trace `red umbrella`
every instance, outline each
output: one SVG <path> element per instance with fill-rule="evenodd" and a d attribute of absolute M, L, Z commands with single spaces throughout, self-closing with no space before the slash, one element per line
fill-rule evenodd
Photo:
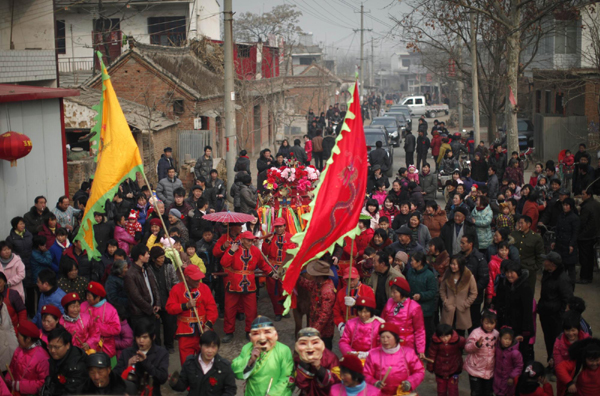
<path fill-rule="evenodd" d="M 245 223 L 254 220 L 254 216 L 242 213 L 232 212 L 216 212 L 218 213 L 213 213 L 203 216 L 203 220 L 214 221 L 212 222 L 229 223 Z"/>

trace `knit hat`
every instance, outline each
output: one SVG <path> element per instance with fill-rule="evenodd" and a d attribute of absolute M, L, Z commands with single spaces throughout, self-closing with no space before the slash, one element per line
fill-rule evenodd
<path fill-rule="evenodd" d="M 155 260 L 159 257 L 165 255 L 165 250 L 162 248 L 158 246 L 154 246 L 150 251 L 150 257 L 153 262 Z"/>
<path fill-rule="evenodd" d="M 97 282 L 89 282 L 88 286 L 86 291 L 90 292 L 98 296 L 102 297 L 106 297 L 106 292 L 104 286 Z"/>
<path fill-rule="evenodd" d="M 137 211 L 136 211 L 132 209 L 129 214 L 128 219 L 129 220 L 136 220 L 137 218 Z"/>
<path fill-rule="evenodd" d="M 178 217 L 176 218 L 181 219 L 182 216 L 180 211 L 175 208 L 171 208 L 173 209 L 170 209 L 169 214 L 175 216 L 173 217 Z"/>
<path fill-rule="evenodd" d="M 409 259 L 408 254 L 402 251 L 398 251 L 395 255 L 395 259 L 399 259 L 405 264 L 407 263 Z"/>
<path fill-rule="evenodd" d="M 152 218 L 150 221 L 150 226 L 156 226 L 161 227 L 162 225 L 161 220 L 158 218 Z"/>

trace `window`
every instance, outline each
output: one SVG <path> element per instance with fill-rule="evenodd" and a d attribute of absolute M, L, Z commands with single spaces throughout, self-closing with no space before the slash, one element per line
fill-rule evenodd
<path fill-rule="evenodd" d="M 177 99 L 173 101 L 173 113 L 178 115 L 183 114 L 185 109 L 184 104 L 184 100 L 182 99 Z"/>
<path fill-rule="evenodd" d="M 410 59 L 402 59 L 402 66 L 405 67 L 409 67 L 411 63 Z"/>
<path fill-rule="evenodd" d="M 415 104 L 418 105 L 422 105 L 423 103 L 423 99 L 419 98 L 416 98 L 415 100 Z"/>
<path fill-rule="evenodd" d="M 576 53 L 577 41 L 577 21 L 556 21 L 555 40 L 555 54 L 572 54 Z"/>
<path fill-rule="evenodd" d="M 313 63 L 314 59 L 315 58 L 304 57 L 302 57 L 298 60 L 300 61 L 300 65 L 311 65 Z"/>
<path fill-rule="evenodd" d="M 546 92 L 545 90 L 545 114 L 550 114 L 551 112 L 551 105 L 552 99 L 551 91 L 547 90 Z"/>
<path fill-rule="evenodd" d="M 412 105 L 413 103 L 413 99 L 408 99 L 410 100 L 406 100 L 404 103 L 404 105 Z"/>
<path fill-rule="evenodd" d="M 186 16 L 177 16 L 175 17 L 152 17 L 148 18 L 148 32 L 150 35 L 150 40 L 151 44 L 167 46 L 181 46 L 186 39 L 186 34 L 187 20 Z"/>
<path fill-rule="evenodd" d="M 56 26 L 55 30 L 56 44 L 55 43 L 57 54 L 66 54 L 66 38 L 65 20 L 56 20 Z"/>
<path fill-rule="evenodd" d="M 194 119 L 194 129 L 197 130 L 209 130 L 209 117 L 204 116 L 200 116 Z"/>
<path fill-rule="evenodd" d="M 243 45 L 239 45 L 238 48 L 238 58 L 248 58 L 250 55 L 250 46 Z"/>

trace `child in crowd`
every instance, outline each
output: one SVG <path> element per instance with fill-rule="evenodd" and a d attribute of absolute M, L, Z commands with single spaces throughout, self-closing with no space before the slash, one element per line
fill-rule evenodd
<path fill-rule="evenodd" d="M 481 326 L 473 330 L 468 337 L 465 348 L 467 355 L 464 366 L 465 370 L 469 375 L 471 395 L 488 396 L 492 396 L 493 381 L 493 377 L 495 366 L 495 352 L 499 333 L 495 329 L 497 321 L 497 317 L 495 313 L 489 310 L 485 310 L 482 315 Z"/>
<path fill-rule="evenodd" d="M 47 268 L 52 269 L 56 273 L 58 273 L 59 266 L 56 265 L 50 252 L 46 247 L 47 238 L 42 235 L 35 235 L 32 240 L 33 243 L 32 248 L 33 248 L 31 257 L 29 263 L 32 269 L 33 273 L 33 279 L 37 279 L 37 276 L 42 269 Z"/>
<path fill-rule="evenodd" d="M 380 214 L 381 217 L 385 216 L 389 219 L 389 223 L 392 223 L 396 215 L 400 212 L 399 210 L 394 204 L 391 198 L 390 197 L 386 197 L 386 198 L 381 209 Z"/>
<path fill-rule="evenodd" d="M 490 261 L 488 265 L 489 269 L 489 280 L 488 285 L 486 289 L 486 303 L 487 305 L 491 304 L 493 298 L 496 294 L 496 287 L 501 271 L 500 269 L 502 261 L 508 259 L 509 251 L 509 245 L 507 241 L 502 241 L 498 246 L 498 253 L 492 256 Z"/>
<path fill-rule="evenodd" d="M 409 165 L 408 170 L 408 175 L 407 177 L 409 181 L 412 181 L 418 184 L 419 184 L 419 173 L 415 165 Z"/>
<path fill-rule="evenodd" d="M 589 335 L 581 330 L 580 321 L 580 315 L 572 310 L 565 313 L 562 326 L 563 332 L 557 338 L 554 344 L 553 354 L 552 358 L 554 368 L 558 367 L 563 361 L 569 360 L 569 347 L 577 341 L 591 337 Z M 562 395 L 566 392 L 566 384 L 559 381 L 557 383 L 557 394 Z"/>
<path fill-rule="evenodd" d="M 548 193 L 547 177 L 543 175 L 541 175 L 538 179 L 537 185 L 535 187 L 533 191 L 538 192 L 539 196 L 538 200 L 538 204 L 542 205 L 544 200 L 545 200 Z"/>
<path fill-rule="evenodd" d="M 458 396 L 458 387 L 459 375 L 462 371 L 463 364 L 462 353 L 466 343 L 464 337 L 460 336 L 450 325 L 441 323 L 437 327 L 428 351 L 428 356 L 431 361 L 427 364 L 427 370 L 436 375 L 437 389 L 438 396 Z"/>
<path fill-rule="evenodd" d="M 126 230 L 131 236 L 135 238 L 136 237 L 136 233 L 140 233 L 142 230 L 142 225 L 139 223 L 138 218 L 138 213 L 137 211 L 132 209 L 129 214 L 128 219 L 126 226 Z"/>
<path fill-rule="evenodd" d="M 389 239 L 390 239 L 392 243 L 396 242 L 398 240 L 398 236 L 395 232 L 395 231 L 390 228 L 390 221 L 388 217 L 383 215 L 381 215 L 379 222 L 379 228 L 382 229 L 387 232 L 388 238 Z"/>
<path fill-rule="evenodd" d="M 52 257 L 53 265 L 58 269 L 62 256 L 64 251 L 71 246 L 71 244 L 68 238 L 68 233 L 66 229 L 62 228 L 58 228 L 56 231 L 56 237 L 53 245 L 49 249 Z"/>
<path fill-rule="evenodd" d="M 569 299 L 567 304 L 566 311 L 574 311 L 580 314 L 580 317 L 586 309 L 586 304 L 583 299 L 579 297 L 574 296 Z M 585 332 L 591 337 L 592 335 L 592 329 L 588 322 L 581 316 L 581 329 Z"/>
<path fill-rule="evenodd" d="M 546 370 L 541 362 L 531 361 L 526 364 L 524 369 L 518 379 L 516 389 L 516 394 L 520 396 L 554 396 L 552 385 L 547 380 L 544 374 Z"/>
<path fill-rule="evenodd" d="M 379 212 L 379 202 L 371 198 L 366 201 L 365 207 L 363 208 L 361 213 L 370 216 L 371 226 L 372 229 L 377 229 L 380 215 Z"/>
<path fill-rule="evenodd" d="M 504 202 L 499 205 L 501 212 L 496 219 L 496 229 L 504 228 L 508 228 L 511 232 L 514 231 L 515 223 L 514 216 L 511 212 L 510 203 Z"/>
<path fill-rule="evenodd" d="M 189 258 L 191 263 L 192 264 L 196 266 L 200 269 L 202 273 L 206 274 L 206 267 L 203 261 L 196 253 L 196 247 L 194 243 L 190 241 L 186 244 L 186 251 L 185 251 Z"/>
<path fill-rule="evenodd" d="M 508 327 L 503 327 L 499 333 L 499 340 L 496 349 L 495 364 L 493 382 L 493 387 L 494 395 L 499 396 L 513 396 L 515 393 L 515 381 L 522 371 L 523 367 L 523 359 L 519 349 L 519 344 L 515 339 L 514 331 Z"/>
<path fill-rule="evenodd" d="M 380 205 L 378 206 L 383 207 L 384 201 L 386 200 L 387 196 L 387 192 L 386 188 L 385 183 L 382 179 L 378 179 L 375 184 L 376 190 L 371 194 L 371 198 L 375 200 Z"/>
<path fill-rule="evenodd" d="M 566 360 L 556 366 L 557 388 L 560 383 L 567 389 L 567 393 L 583 396 L 600 394 L 600 377 L 598 369 L 600 365 L 600 340 L 593 338 L 589 338 L 575 342 L 569 349 L 569 360 Z"/>
<path fill-rule="evenodd" d="M 565 154 L 563 158 L 559 163 L 562 168 L 563 180 L 563 187 L 569 190 L 571 189 L 574 169 L 575 168 L 574 161 L 574 157 L 570 150 L 565 150 Z"/>

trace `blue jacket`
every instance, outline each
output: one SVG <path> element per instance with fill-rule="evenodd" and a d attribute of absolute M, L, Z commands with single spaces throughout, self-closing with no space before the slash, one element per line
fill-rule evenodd
<path fill-rule="evenodd" d="M 53 262 L 56 266 L 58 272 L 59 265 L 63 254 L 63 253 L 66 249 L 59 245 L 57 241 L 55 241 L 53 245 L 49 248 L 49 250 L 51 254 Z"/>
<path fill-rule="evenodd" d="M 32 321 L 40 329 L 42 324 L 41 312 L 42 308 L 46 305 L 55 305 L 64 315 L 64 310 L 61 304 L 62 299 L 66 294 L 62 289 L 58 288 L 51 294 L 41 293 L 38 306 L 38 311 Z"/>
<path fill-rule="evenodd" d="M 33 281 L 36 282 L 39 274 L 43 269 L 52 269 L 56 273 L 58 273 L 59 267 L 54 262 L 50 251 L 48 250 L 42 253 L 39 249 L 34 249 L 30 258 L 30 264 L 32 267 L 32 271 Z"/>

